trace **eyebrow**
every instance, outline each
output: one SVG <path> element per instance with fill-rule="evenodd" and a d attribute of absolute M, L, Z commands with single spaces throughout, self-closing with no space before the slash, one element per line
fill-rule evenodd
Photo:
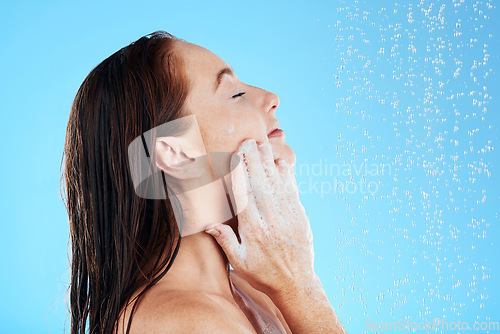
<path fill-rule="evenodd" d="M 214 94 L 220 86 L 223 75 L 225 74 L 233 76 L 234 74 L 233 70 L 229 67 L 228 67 L 221 69 L 218 73 L 216 77 L 216 83 L 214 91 Z"/>

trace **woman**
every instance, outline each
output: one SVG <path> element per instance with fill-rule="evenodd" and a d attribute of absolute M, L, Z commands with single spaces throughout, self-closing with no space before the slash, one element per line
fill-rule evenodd
<path fill-rule="evenodd" d="M 70 301 L 72 333 L 84 333 L 86 327 L 93 333 L 335 333 L 344 331 L 313 269 L 312 236 L 307 218 L 299 200 L 292 170 L 295 157 L 278 125 L 275 113 L 280 101 L 275 94 L 242 83 L 223 60 L 204 48 L 188 43 L 165 32 L 155 32 L 118 51 L 100 64 L 88 75 L 78 92 L 71 110 L 66 136 L 64 177 L 66 188 L 72 250 Z M 168 190 L 168 199 L 152 199 L 139 195 L 133 172 L 137 162 L 126 153 L 134 139 L 143 138 L 149 130 L 189 116 L 196 120 L 186 127 L 200 132 L 202 147 L 179 135 L 156 136 L 146 155 L 160 171 Z M 223 184 L 233 204 L 231 217 L 225 217 L 223 206 L 209 183 L 183 189 L 181 184 L 189 184 L 207 176 L 195 172 L 194 164 L 205 153 L 211 156 L 211 152 L 236 152 L 216 162 L 209 158 L 211 181 L 215 182 L 214 169 L 217 164 L 231 174 Z M 184 180 L 173 185 L 167 180 Z"/>

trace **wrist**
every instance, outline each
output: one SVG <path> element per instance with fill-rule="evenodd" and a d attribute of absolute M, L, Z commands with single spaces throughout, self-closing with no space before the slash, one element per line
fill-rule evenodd
<path fill-rule="evenodd" d="M 293 278 L 283 284 L 280 288 L 271 290 L 268 295 L 275 303 L 289 303 L 311 298 L 318 299 L 327 299 L 327 298 L 320 280 L 316 273 L 312 273 L 306 276 Z"/>

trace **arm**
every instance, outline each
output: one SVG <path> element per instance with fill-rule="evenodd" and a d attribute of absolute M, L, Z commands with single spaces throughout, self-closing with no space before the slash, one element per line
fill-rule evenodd
<path fill-rule="evenodd" d="M 289 287 L 286 291 L 276 291 L 268 295 L 278 308 L 283 316 L 293 334 L 310 333 L 346 333 L 345 329 L 338 318 L 325 293 L 319 278 L 316 275 L 310 283 L 302 286 Z"/>

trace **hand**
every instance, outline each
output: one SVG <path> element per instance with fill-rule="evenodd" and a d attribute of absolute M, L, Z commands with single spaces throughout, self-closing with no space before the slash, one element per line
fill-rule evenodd
<path fill-rule="evenodd" d="M 254 139 L 243 141 L 231 161 L 232 179 L 232 188 L 238 212 L 238 228 L 241 245 L 230 226 L 221 224 L 209 227 L 205 230 L 215 238 L 225 253 L 231 265 L 238 274 L 243 277 L 255 288 L 269 295 L 289 288 L 309 286 L 314 283 L 316 277 L 313 266 L 314 256 L 312 232 L 304 208 L 300 202 L 296 183 L 292 168 L 282 159 L 274 160 L 269 142 L 264 142 L 258 147 Z M 242 160 L 238 167 L 233 166 Z"/>

